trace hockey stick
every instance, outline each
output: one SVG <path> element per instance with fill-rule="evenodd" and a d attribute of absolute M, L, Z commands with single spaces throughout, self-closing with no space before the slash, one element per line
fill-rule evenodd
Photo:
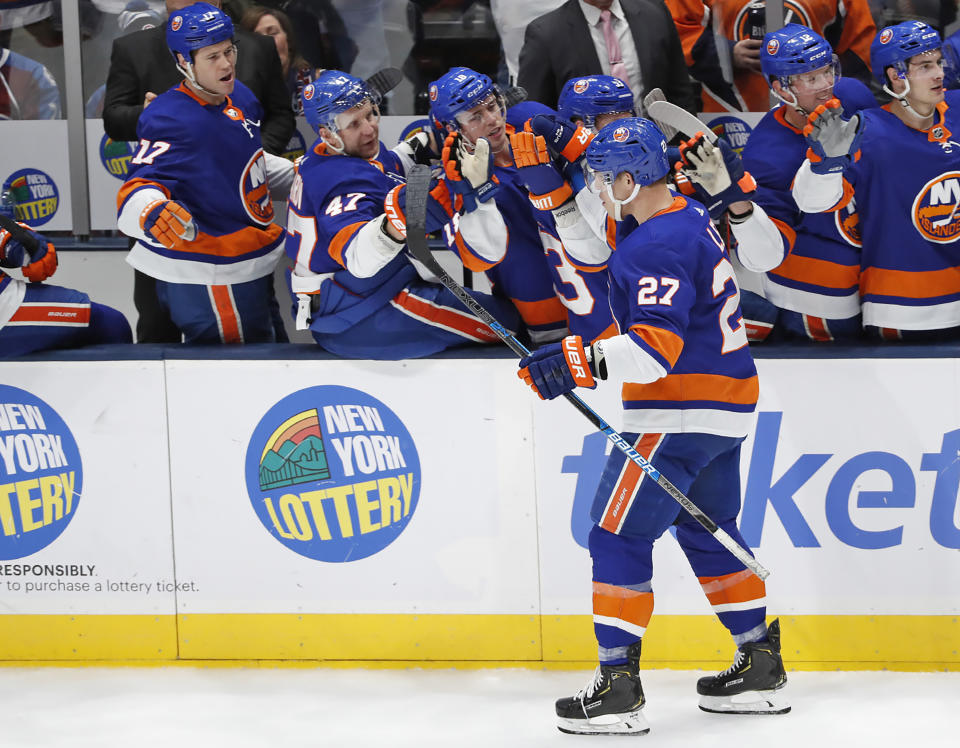
<path fill-rule="evenodd" d="M 660 88 L 654 88 L 643 98 L 643 110 L 649 114 L 651 105 L 655 102 L 666 101 L 666 97 Z M 660 128 L 664 135 L 665 139 L 669 142 L 677 135 L 678 130 L 659 119 L 656 123 Z"/>
<path fill-rule="evenodd" d="M 509 348 L 520 357 L 528 356 L 530 351 L 508 331 L 480 304 L 442 268 L 433 256 L 427 243 L 425 229 L 427 202 L 431 172 L 427 166 L 417 165 L 408 172 L 406 192 L 407 241 L 411 254 L 428 268 L 464 305 L 476 317 L 488 325 Z M 619 449 L 672 497 L 705 529 L 761 580 L 769 577 L 769 572 L 727 533 L 714 522 L 630 445 L 621 434 L 608 425 L 598 414 L 572 391 L 563 396 Z"/>
<path fill-rule="evenodd" d="M 647 107 L 647 111 L 651 119 L 662 127 L 669 127 L 689 138 L 694 137 L 698 131 L 702 131 L 710 143 L 715 145 L 719 138 L 708 125 L 692 114 L 672 103 L 664 100 L 659 101 L 651 101 Z"/>
<path fill-rule="evenodd" d="M 8 232 L 15 240 L 24 245 L 29 256 L 34 256 L 39 248 L 39 243 L 32 233 L 25 229 L 13 219 L 0 214 L 0 228 Z"/>

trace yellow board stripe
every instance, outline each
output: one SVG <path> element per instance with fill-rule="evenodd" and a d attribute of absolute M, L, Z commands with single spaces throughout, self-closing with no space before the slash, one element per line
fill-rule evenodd
<path fill-rule="evenodd" d="M 171 664 L 245 664 L 268 661 L 273 666 L 283 665 L 384 667 L 429 666 L 499 667 L 514 666 L 553 669 L 585 669 L 595 664 L 596 648 L 590 616 L 487 615 L 385 615 L 207 614 L 172 616 L 92 615 L 0 615 L 0 661 L 14 663 Z M 960 625 L 956 616 L 782 616 L 783 657 L 789 670 L 884 669 L 913 671 L 960 670 Z M 713 616 L 655 615 L 644 638 L 644 667 L 723 669 L 731 663 L 734 649 L 730 636 Z"/>

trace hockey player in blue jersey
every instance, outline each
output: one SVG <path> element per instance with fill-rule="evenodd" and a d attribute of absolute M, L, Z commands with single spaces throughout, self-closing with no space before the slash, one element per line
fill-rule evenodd
<path fill-rule="evenodd" d="M 859 290 L 860 241 L 856 213 L 851 209 L 835 215 L 801 213 L 790 192 L 794 176 L 805 157 L 807 145 L 802 132 L 807 116 L 818 106 L 837 96 L 847 116 L 877 105 L 868 88 L 855 79 L 840 78 L 836 55 L 826 40 L 805 26 L 790 24 L 766 35 L 759 55 L 763 72 L 781 104 L 766 114 L 751 134 L 742 155 L 744 165 L 759 185 L 751 200 L 770 217 L 778 230 L 772 240 L 781 245 L 784 261 L 765 274 L 737 271 L 743 293 L 742 305 L 751 341 L 785 337 L 825 341 L 851 339 L 861 337 Z M 749 251 L 757 243 L 772 241 L 769 236 L 756 236 L 739 216 L 731 216 L 732 228 L 738 243 L 738 255 Z"/>
<path fill-rule="evenodd" d="M 285 159 L 263 153 L 260 137 L 261 106 L 249 89 L 235 79 L 236 46 L 230 17 L 208 3 L 199 2 L 172 13 L 167 23 L 167 42 L 185 81 L 154 99 L 138 121 L 139 144 L 129 176 L 118 195 L 119 229 L 137 240 L 127 258 L 132 266 L 157 280 L 158 296 L 188 343 L 273 342 L 276 338 L 273 314 L 272 273 L 282 252 L 283 230 L 273 222 L 271 195 L 284 197 L 293 175 L 293 165 Z"/>
<path fill-rule="evenodd" d="M 398 359 L 425 356 L 459 345 L 498 342 L 492 330 L 477 321 L 445 287 L 433 281 L 405 250 L 405 173 L 415 160 L 428 158 L 424 134 L 389 151 L 379 140 L 378 97 L 362 80 L 338 71 L 326 71 L 302 92 L 305 116 L 319 136 L 299 165 L 289 199 L 286 250 L 294 265 L 290 286 L 296 300 L 298 327 L 309 328 L 316 342 L 328 351 L 350 358 Z M 446 177 L 432 186 L 426 229 L 441 232 L 448 244 L 465 261 L 489 266 L 502 258 L 507 234 L 491 194 L 489 149 L 485 140 L 469 155 L 453 137 L 445 144 L 444 161 Z M 518 316 L 508 302 L 474 291 L 472 295 L 510 328 L 519 326 Z"/>
<path fill-rule="evenodd" d="M 470 146 L 482 138 L 488 140 L 494 160 L 493 175 L 498 182 L 497 205 L 507 228 L 506 254 L 501 262 L 485 267 L 467 265 L 469 270 L 484 271 L 497 295 L 510 299 L 517 309 L 532 343 L 536 345 L 563 337 L 567 332 L 568 316 L 564 301 L 577 298 L 582 289 L 571 286 L 559 275 L 564 271 L 557 265 L 559 254 L 559 240 L 539 226 L 527 192 L 513 160 L 509 139 L 515 128 L 508 121 L 503 95 L 489 77 L 465 67 L 454 67 L 429 86 L 430 113 L 435 129 L 444 135 L 459 133 Z"/>
<path fill-rule="evenodd" d="M 57 270 L 58 262 L 55 247 L 43 236 L 20 223 L 20 228 L 27 233 L 29 240 L 21 241 L 0 224 L 0 359 L 16 357 L 35 352 L 107 343 L 132 343 L 132 333 L 128 322 L 121 312 L 105 305 L 93 302 L 83 292 L 44 283 Z M 0 216 L 12 222 L 15 217 L 15 204 L 8 192 L 0 193 Z M 20 269 L 26 281 L 9 276 L 1 268 Z"/>
<path fill-rule="evenodd" d="M 589 187 L 597 191 L 607 211 L 619 222 L 616 249 L 596 241 L 592 255 L 577 258 L 584 263 L 606 266 L 610 283 L 610 303 L 621 334 L 589 345 L 574 335 L 523 358 L 519 374 L 542 398 L 553 399 L 578 387 L 594 387 L 602 378 L 623 381 L 624 437 L 709 516 L 743 545 L 735 522 L 740 508 L 740 446 L 752 423 L 759 387 L 739 308 L 739 294 L 729 256 L 704 207 L 670 191 L 665 181 L 670 169 L 663 134 L 647 119 L 631 118 L 609 124 L 597 134 L 586 151 Z M 642 712 L 645 701 L 639 673 L 641 641 L 653 612 L 652 545 L 671 526 L 718 617 L 731 633 L 739 650 L 733 665 L 718 675 L 701 678 L 697 686 L 702 710 L 723 713 L 784 713 L 790 709 L 782 691 L 787 679 L 780 655 L 779 622 L 765 623 L 765 586 L 623 453 L 615 449 L 607 461 L 593 504 L 589 548 L 593 564 L 593 611 L 600 663 L 591 682 L 575 696 L 557 701 L 558 726 L 562 731 L 583 734 L 642 734 L 649 729 Z"/>
<path fill-rule="evenodd" d="M 960 335 L 960 277 L 957 273 L 956 241 L 960 236 L 960 140 L 960 91 L 945 91 L 941 41 L 936 31 L 922 22 L 910 21 L 882 29 L 871 44 L 871 59 L 874 75 L 894 99 L 888 105 L 844 119 L 835 101 L 814 109 L 804 130 L 810 148 L 794 182 L 793 195 L 801 210 L 836 212 L 855 200 L 861 235 L 860 288 L 863 324 L 871 337 L 890 340 L 955 339 Z"/>

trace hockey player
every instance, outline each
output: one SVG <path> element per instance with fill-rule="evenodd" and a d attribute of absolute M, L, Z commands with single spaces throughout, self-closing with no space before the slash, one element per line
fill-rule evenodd
<path fill-rule="evenodd" d="M 57 269 L 58 263 L 55 247 L 44 237 L 21 223 L 21 227 L 35 241 L 27 243 L 20 241 L 0 225 L 0 268 L 21 269 L 27 282 L 14 278 L 0 270 L 0 358 L 9 358 L 46 350 L 77 347 L 106 343 L 132 343 L 132 333 L 126 318 L 118 310 L 91 301 L 85 293 L 44 283 Z M 0 216 L 14 220 L 14 203 L 5 191 L 0 197 Z"/>
<path fill-rule="evenodd" d="M 860 287 L 863 323 L 870 336 L 896 340 L 956 338 L 960 332 L 960 277 L 956 272 L 956 241 L 960 236 L 960 144 L 953 133 L 960 133 L 960 92 L 945 90 L 941 41 L 936 31 L 922 22 L 910 21 L 882 29 L 873 42 L 871 52 L 874 74 L 894 100 L 882 108 L 866 110 L 845 121 L 836 102 L 831 101 L 814 109 L 804 130 L 811 148 L 796 177 L 792 193 L 801 211 L 838 211 L 855 199 L 862 239 Z"/>
<path fill-rule="evenodd" d="M 760 65 L 765 27 L 765 0 L 665 0 L 676 24 L 690 73 L 702 84 L 703 112 L 740 111 L 766 112 L 769 108 L 769 90 Z M 831 41 L 842 62 L 847 75 L 869 81 L 869 45 L 876 29 L 867 0 L 785 0 L 784 5 L 784 22 L 806 26 Z"/>
<path fill-rule="evenodd" d="M 583 295 L 584 290 L 560 276 L 563 272 L 559 240 L 539 226 L 526 189 L 514 164 L 509 138 L 515 128 L 508 123 L 503 96 L 490 78 L 466 67 L 454 67 L 429 86 L 430 112 L 435 128 L 444 133 L 460 133 L 468 144 L 474 144 L 481 138 L 488 139 L 494 159 L 493 174 L 498 183 L 496 202 L 507 228 L 507 245 L 505 257 L 494 266 L 483 267 L 467 265 L 469 270 L 485 272 L 496 294 L 509 298 L 519 313 L 532 343 L 536 345 L 563 337 L 567 331 L 568 319 L 566 303 L 579 308 L 592 304 L 592 300 Z"/>
<path fill-rule="evenodd" d="M 758 184 L 752 202 L 771 217 L 779 230 L 777 234 L 785 260 L 764 275 L 737 272 L 743 291 L 742 305 L 751 341 L 765 340 L 769 335 L 825 341 L 851 339 L 861 336 L 859 289 L 860 242 L 856 214 L 851 210 L 836 215 L 808 214 L 799 211 L 790 192 L 793 179 L 805 156 L 807 145 L 802 132 L 808 114 L 831 98 L 838 97 L 847 116 L 877 105 L 870 91 L 857 80 L 840 78 L 837 59 L 830 45 L 811 29 L 793 23 L 766 35 L 760 57 L 764 75 L 781 104 L 766 114 L 754 129 L 743 151 L 743 162 Z M 760 240 L 750 234 L 742 216 L 730 214 L 731 227 L 738 242 L 738 256 L 742 258 Z"/>
<path fill-rule="evenodd" d="M 167 43 L 185 79 L 181 84 L 154 99 L 138 121 L 139 146 L 128 179 L 118 194 L 119 229 L 137 240 L 127 259 L 132 266 L 157 280 L 158 296 L 188 343 L 274 342 L 275 331 L 271 310 L 273 269 L 282 252 L 283 229 L 274 224 L 270 189 L 283 192 L 292 180 L 293 165 L 285 159 L 263 153 L 259 130 L 262 108 L 249 89 L 235 79 L 236 48 L 231 19 L 216 7 L 200 1 L 170 15 L 167 26 Z"/>
<path fill-rule="evenodd" d="M 622 334 L 590 345 L 573 335 L 523 358 L 519 375 L 543 398 L 552 399 L 578 387 L 594 387 L 598 379 L 623 380 L 624 437 L 743 546 L 735 521 L 740 508 L 740 446 L 752 420 L 759 388 L 739 309 L 739 295 L 728 253 L 703 207 L 669 191 L 665 179 L 670 169 L 663 134 L 648 120 L 633 118 L 612 123 L 599 132 L 586 151 L 590 182 L 613 217 L 621 220 L 616 252 L 596 241 L 592 255 L 577 258 L 593 265 L 606 264 L 610 282 L 610 303 Z M 765 586 L 620 451 L 612 451 L 593 502 L 589 548 L 593 564 L 593 611 L 600 663 L 591 682 L 575 696 L 557 701 L 558 726 L 562 731 L 586 734 L 643 733 L 649 729 L 642 713 L 645 700 L 639 675 L 640 643 L 653 611 L 652 544 L 673 524 L 679 542 L 721 622 L 728 628 L 739 648 L 733 666 L 718 675 L 699 679 L 700 708 L 719 713 L 782 713 L 790 710 L 781 691 L 787 680 L 780 655 L 779 623 L 765 624 Z"/>
<path fill-rule="evenodd" d="M 379 140 L 378 98 L 363 80 L 329 69 L 303 91 L 305 117 L 319 136 L 299 166 L 289 200 L 286 250 L 294 265 L 290 288 L 297 300 L 298 327 L 309 328 L 316 342 L 328 351 L 349 358 L 399 359 L 424 356 L 465 344 L 499 342 L 492 330 L 477 321 L 445 287 L 422 277 L 405 247 L 405 173 L 415 160 L 427 160 L 425 133 L 389 151 Z M 481 140 L 474 154 L 467 154 L 457 138 L 450 138 L 443 149 L 446 178 L 432 188 L 427 229 L 440 231 L 465 263 L 488 267 L 503 257 L 507 233 L 491 194 L 489 147 Z M 509 302 L 475 292 L 474 296 L 509 328 L 516 329 L 520 321 Z"/>

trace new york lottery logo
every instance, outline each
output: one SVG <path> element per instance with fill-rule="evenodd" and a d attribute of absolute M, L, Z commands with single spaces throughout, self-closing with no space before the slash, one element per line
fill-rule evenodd
<path fill-rule="evenodd" d="M 358 389 L 330 385 L 312 387 L 293 393 L 274 405 L 262 418 L 249 441 L 244 473 L 249 496 L 260 522 L 280 542 L 300 555 L 320 561 L 340 563 L 366 558 L 384 549 L 404 531 L 417 507 L 421 482 L 421 472 L 417 449 L 404 423 L 383 403 Z"/>
<path fill-rule="evenodd" d="M 27 168 L 16 171 L 5 180 L 0 191 L 8 191 L 14 204 L 15 218 L 31 227 L 36 227 L 47 223 L 57 211 L 59 204 L 59 192 L 53 179 L 47 174 L 37 169 Z"/>
<path fill-rule="evenodd" d="M 7 560 L 29 556 L 49 545 L 66 529 L 76 512 L 82 492 L 82 464 L 76 441 L 64 421 L 50 405 L 28 392 L 12 386 L 0 385 L 0 559 Z"/>
<path fill-rule="evenodd" d="M 135 152 L 133 144 L 125 141 L 115 141 L 105 135 L 101 138 L 99 151 L 101 161 L 104 167 L 111 176 L 125 181 L 128 174 L 130 161 Z"/>

